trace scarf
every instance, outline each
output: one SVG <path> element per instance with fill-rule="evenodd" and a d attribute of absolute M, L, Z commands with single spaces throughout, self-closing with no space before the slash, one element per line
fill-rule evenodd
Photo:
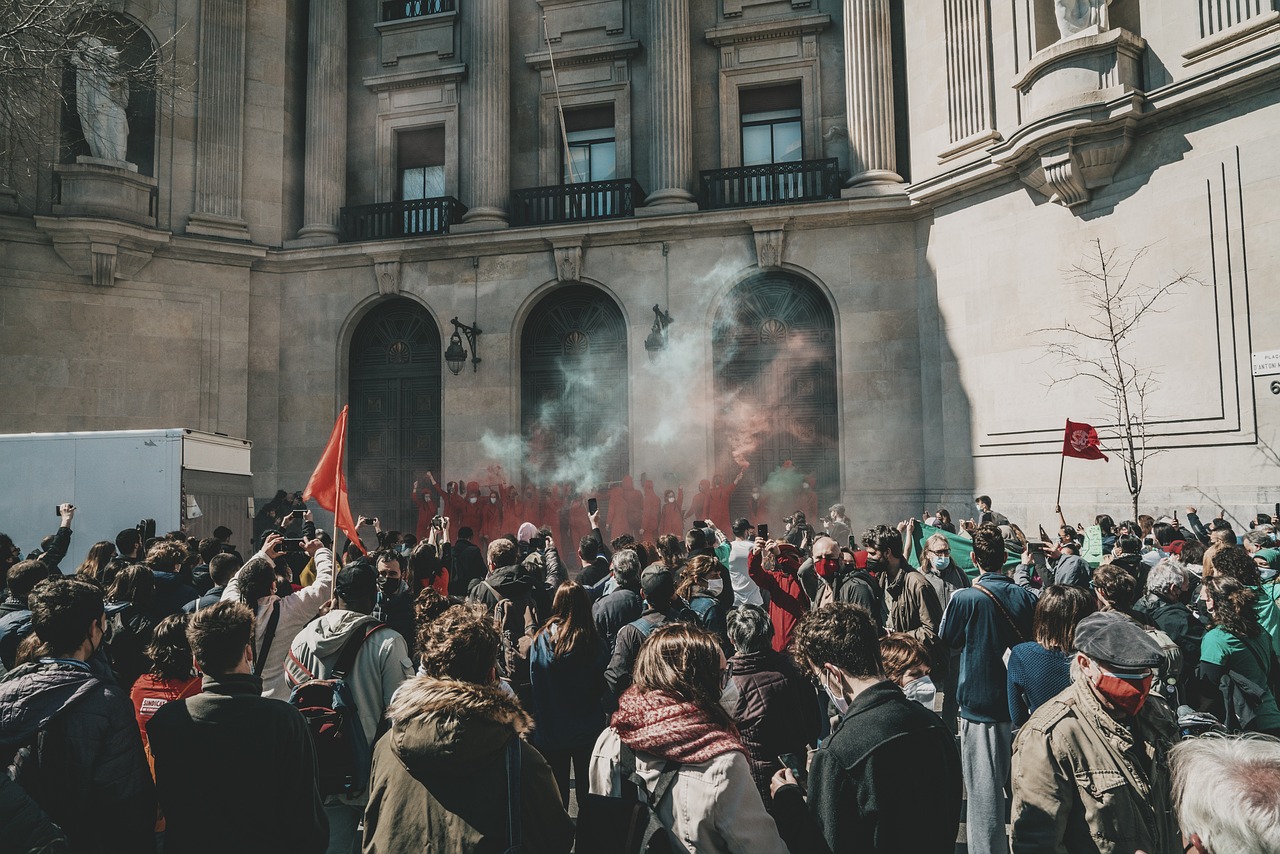
<path fill-rule="evenodd" d="M 696 704 L 682 701 L 662 692 L 641 693 L 632 686 L 619 699 L 619 706 L 610 723 L 624 743 L 633 750 L 652 754 L 663 760 L 689 764 L 699 764 L 734 751 L 747 752 L 735 731 L 715 722 Z"/>

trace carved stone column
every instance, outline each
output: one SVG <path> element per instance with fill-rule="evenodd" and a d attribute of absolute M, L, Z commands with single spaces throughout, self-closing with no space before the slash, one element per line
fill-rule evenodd
<path fill-rule="evenodd" d="M 651 138 L 651 173 L 652 191 L 646 199 L 647 213 L 666 213 L 697 209 L 692 191 L 693 177 L 691 78 L 691 53 L 688 0 L 663 0 L 649 4 L 652 11 L 651 56 L 653 104 Z"/>
<path fill-rule="evenodd" d="M 853 188 L 902 183 L 903 179 L 897 172 L 890 0 L 844 0 L 844 35 L 847 113 L 848 117 L 851 177 L 846 186 Z"/>
<path fill-rule="evenodd" d="M 299 242 L 310 245 L 337 243 L 340 211 L 345 199 L 347 127 L 347 0 L 311 0 L 308 24 L 308 63 L 304 168 L 304 224 L 299 233 Z"/>
<path fill-rule="evenodd" d="M 188 233 L 243 240 L 251 239 L 242 213 L 245 68 L 246 0 L 204 0 L 201 4 L 199 106 L 197 115 L 196 208 L 187 225 Z"/>
<path fill-rule="evenodd" d="M 461 231 L 503 228 L 508 225 L 508 208 L 510 193 L 510 57 L 509 0 L 471 0 L 472 51 L 468 61 L 471 98 L 470 123 L 470 154 L 468 211 L 463 218 Z"/>

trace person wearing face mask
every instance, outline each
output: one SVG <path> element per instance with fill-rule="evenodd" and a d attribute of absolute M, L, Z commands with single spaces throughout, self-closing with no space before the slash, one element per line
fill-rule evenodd
<path fill-rule="evenodd" d="M 1201 642 L 1205 631 L 1204 626 L 1189 607 L 1192 577 L 1184 565 L 1175 558 L 1170 557 L 1162 560 L 1153 567 L 1147 576 L 1147 595 L 1134 604 L 1134 611 L 1146 617 L 1171 638 L 1182 651 L 1182 670 L 1178 677 L 1183 692 L 1182 701 L 1196 708 L 1201 708 L 1194 678 L 1199 663 Z"/>
<path fill-rule="evenodd" d="M 1070 687 L 1036 710 L 1018 734 L 1012 759 L 1012 846 L 1014 854 L 1040 854 L 1047 851 L 1142 851 L 1157 854 L 1182 851 L 1181 839 L 1173 807 L 1168 755 L 1178 737 L 1176 718 L 1159 698 L 1149 698 L 1153 668 L 1160 663 L 1160 647 L 1140 626 L 1113 610 L 1082 618 L 1075 631 L 1076 652 Z"/>
<path fill-rule="evenodd" d="M 936 714 L 906 697 L 901 688 L 886 678 L 877 637 L 879 628 L 864 607 L 835 602 L 808 613 L 797 628 L 790 648 L 799 665 L 809 671 L 840 715 L 830 735 L 812 755 L 808 767 L 807 798 L 790 768 L 777 772 L 771 782 L 775 818 L 791 852 L 871 852 L 925 854 L 954 854 L 961 813 L 962 790 L 960 763 L 953 737 Z"/>
<path fill-rule="evenodd" d="M 906 526 L 901 524 L 898 531 L 882 525 L 867 530 L 860 539 L 868 554 L 867 569 L 883 577 L 886 609 L 888 614 L 886 625 L 889 631 L 907 633 L 923 643 L 932 656 L 939 647 L 938 628 L 942 618 L 943 609 L 934 587 L 925 575 L 910 565 L 904 557 L 902 531 Z"/>
<path fill-rule="evenodd" d="M 716 558 L 701 554 L 691 559 L 684 567 L 677 590 L 677 595 L 686 602 L 697 617 L 697 622 L 700 627 L 715 634 L 723 646 L 727 645 L 726 632 L 726 615 L 733 605 L 734 593 L 732 585 L 727 583 L 728 571 Z"/>
<path fill-rule="evenodd" d="M 748 575 L 768 598 L 768 610 L 774 629 L 773 648 L 780 652 L 786 649 L 795 626 L 803 615 L 809 610 L 810 600 L 797 575 L 800 563 L 799 554 L 792 544 L 757 537 L 754 546 L 748 556 Z"/>
<path fill-rule="evenodd" d="M 0 756 L 7 764 L 18 749 L 29 748 L 32 754 L 19 773 L 18 781 L 67 836 L 73 851 L 132 852 L 154 850 L 155 792 L 129 694 L 115 684 L 101 652 L 106 625 L 102 591 L 87 581 L 49 580 L 35 586 L 28 597 L 34 633 L 47 648 L 47 655 L 13 669 L 0 684 Z"/>
<path fill-rule="evenodd" d="M 684 503 L 684 491 L 682 487 L 675 491 L 669 489 L 665 490 L 658 518 L 658 527 L 655 536 L 672 535 L 682 534 L 685 529 L 685 521 L 690 514 L 683 509 Z"/>
<path fill-rule="evenodd" d="M 407 644 L 411 644 L 415 633 L 414 614 L 414 600 L 416 593 L 408 582 L 406 570 L 408 561 L 396 551 L 387 549 L 372 556 L 378 580 L 378 588 L 372 612 L 372 616 L 400 634 Z"/>
<path fill-rule="evenodd" d="M 786 854 L 787 849 L 764 806 L 752 777 L 748 754 L 728 709 L 738 705 L 737 688 L 722 650 L 713 635 L 691 625 L 677 622 L 655 628 L 635 658 L 634 684 L 619 698 L 619 709 L 595 744 L 590 765 L 591 793 L 620 798 L 631 767 L 644 795 L 653 793 L 664 772 L 674 771 L 663 796 L 655 803 L 655 813 L 676 849 L 701 854 Z M 591 818 L 584 813 L 579 816 L 579 836 Z"/>
<path fill-rule="evenodd" d="M 932 671 L 929 653 L 922 643 L 909 635 L 898 633 L 882 637 L 879 644 L 886 678 L 901 688 L 905 696 L 932 711 L 934 707 L 937 691 L 931 675 Z"/>
<path fill-rule="evenodd" d="M 795 757 L 804 763 L 810 748 L 818 743 L 820 725 L 816 694 L 813 685 L 788 655 L 774 651 L 771 646 L 772 626 L 764 609 L 750 605 L 742 605 L 729 612 L 726 629 L 733 648 L 729 663 L 735 695 L 725 700 L 726 707 L 734 719 L 748 753 L 752 774 L 767 809 L 771 809 L 770 780 L 783 767 L 779 757 Z"/>

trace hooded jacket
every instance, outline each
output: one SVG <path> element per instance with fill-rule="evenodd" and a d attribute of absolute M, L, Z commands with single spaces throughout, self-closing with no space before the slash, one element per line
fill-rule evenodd
<path fill-rule="evenodd" d="M 1181 839 L 1173 807 L 1168 752 L 1178 738 L 1176 720 L 1160 699 L 1149 699 L 1135 718 L 1133 729 L 1110 718 L 1077 670 L 1071 687 L 1037 709 L 1019 732 L 1012 749 L 1012 849 L 1014 854 L 1083 852 L 1116 853 L 1138 850 L 1159 854 L 1181 851 Z"/>
<path fill-rule="evenodd" d="M 535 585 L 535 578 L 526 571 L 522 565 L 514 565 L 496 569 L 485 578 L 472 584 L 467 596 L 468 600 L 482 603 L 491 614 L 500 598 L 510 599 L 516 603 L 530 597 Z"/>
<path fill-rule="evenodd" d="M 379 726 L 395 692 L 403 682 L 412 676 L 414 670 L 406 643 L 400 633 L 385 625 L 372 632 L 361 645 L 352 668 L 344 678 L 355 704 L 367 744 L 372 746 L 377 736 Z M 335 609 L 311 622 L 294 638 L 286 665 L 286 677 L 291 689 L 311 679 L 330 679 L 344 644 L 357 632 L 363 635 L 379 622 L 373 617 L 353 611 Z M 362 805 L 367 799 L 366 791 L 343 802 Z"/>
<path fill-rule="evenodd" d="M 365 814 L 364 853 L 369 854 L 499 852 L 507 848 L 507 789 L 506 750 L 508 742 L 531 731 L 533 721 L 514 698 L 497 687 L 423 676 L 408 680 L 397 693 L 387 713 L 392 727 L 375 746 L 369 801 Z M 522 838 L 526 854 L 557 854 L 571 850 L 575 828 L 563 807 L 552 772 L 537 750 L 522 740 L 520 785 Z"/>
<path fill-rule="evenodd" d="M 769 595 L 769 614 L 774 630 L 772 642 L 774 650 L 780 652 L 786 649 L 795 626 L 809 609 L 810 601 L 797 574 L 799 559 L 796 549 L 786 544 L 780 544 L 775 564 L 779 569 L 767 570 L 763 567 L 761 554 L 753 549 L 748 556 L 748 572 L 750 579 Z"/>
<path fill-rule="evenodd" d="M 43 735 L 36 753 L 24 766 L 21 780 L 28 793 L 67 835 L 72 851 L 99 854 L 134 854 L 154 846 L 155 792 L 128 693 L 88 666 L 62 660 L 43 660 L 18 667 L 0 683 L 0 754 L 7 762 L 15 751 Z"/>

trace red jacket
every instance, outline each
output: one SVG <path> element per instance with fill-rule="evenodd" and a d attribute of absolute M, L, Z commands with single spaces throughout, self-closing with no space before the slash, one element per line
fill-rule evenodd
<path fill-rule="evenodd" d="M 809 609 L 810 601 L 796 573 L 799 567 L 799 555 L 795 548 L 786 543 L 778 545 L 780 552 L 775 561 L 776 570 L 764 570 L 761 554 L 753 549 L 748 555 L 748 574 L 752 581 L 769 593 L 769 614 L 774 630 L 772 645 L 775 651 L 781 652 L 786 650 L 795 626 Z"/>

